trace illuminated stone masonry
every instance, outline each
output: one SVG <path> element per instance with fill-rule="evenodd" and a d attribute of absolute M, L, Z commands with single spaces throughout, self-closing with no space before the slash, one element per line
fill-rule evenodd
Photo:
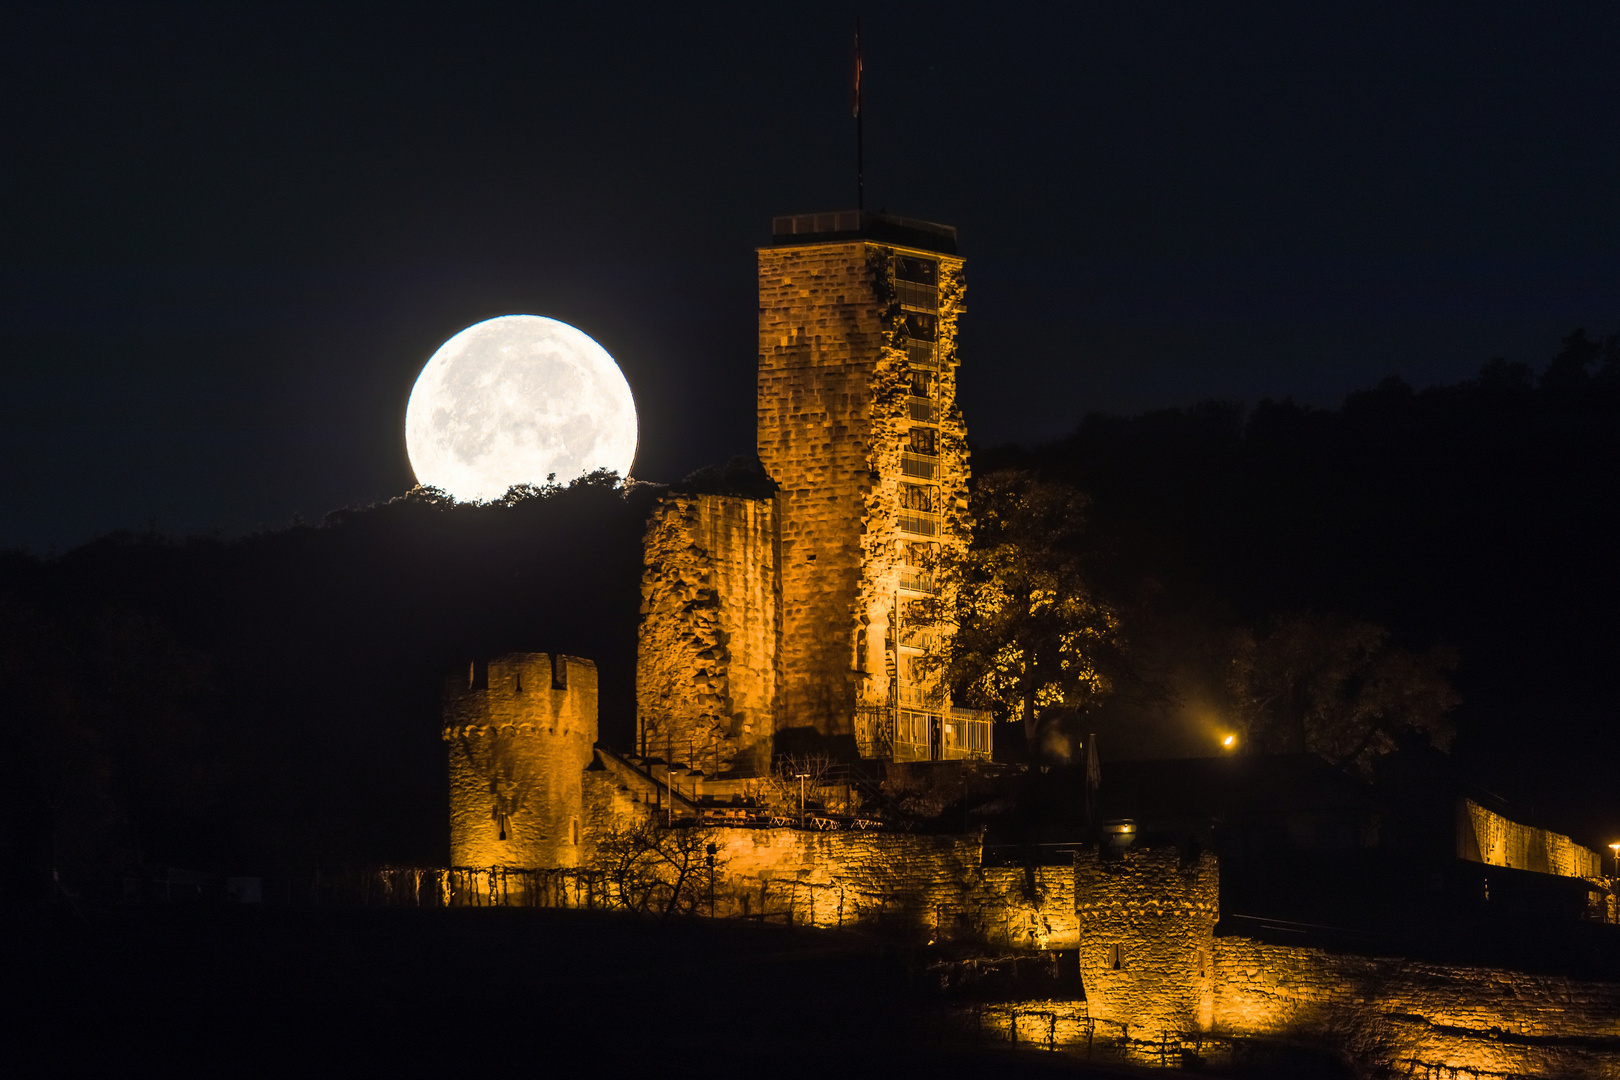
<path fill-rule="evenodd" d="M 753 775 L 769 767 L 773 735 L 779 602 L 776 571 L 774 501 L 722 495 L 670 493 L 660 499 L 649 520 L 646 537 L 637 659 L 637 751 L 640 756 L 685 763 L 712 776 L 738 771 Z"/>
<path fill-rule="evenodd" d="M 1078 853 L 1075 864 L 1077 917 L 1081 934 L 1080 968 L 1093 1018 L 1133 1026 L 1140 1032 L 1208 1031 L 1213 1021 L 1214 927 L 1219 918 L 1219 874 L 1214 855 L 1206 852 L 1188 860 L 1177 847 L 1133 848 L 1106 859 L 1096 847 Z"/>
<path fill-rule="evenodd" d="M 1405 1074 L 1486 1077 L 1620 1077 L 1620 986 L 1548 975 L 1327 952 L 1213 934 L 1220 914 L 1217 859 L 1172 845 L 1076 849 L 1073 866 L 987 867 L 982 833 L 947 835 L 720 826 L 695 833 L 715 857 L 707 907 L 712 915 L 818 928 L 864 928 L 916 942 L 1004 953 L 1074 951 L 1085 998 L 982 1004 L 958 1011 L 958 1020 L 988 1036 L 1060 1049 L 1101 1048 L 1140 1064 L 1180 1065 L 1185 1054 L 1213 1063 L 1252 1053 L 1255 1042 L 1317 1048 L 1340 1057 L 1359 1076 Z M 452 865 L 435 876 L 445 905 L 611 906 L 613 867 L 603 862 L 603 843 L 647 823 L 700 821 L 702 773 L 595 749 L 595 669 L 587 660 L 511 653 L 446 681 L 445 734 L 450 756 Z M 423 874 L 412 876 L 419 899 Z"/>
<path fill-rule="evenodd" d="M 1109 859 L 1093 847 L 1077 852 L 1074 891 L 1080 967 L 1086 997 L 1081 1001 L 1027 1001 L 979 1008 L 961 1018 L 994 1038 L 1059 1048 L 1094 1048 L 1099 1041 L 1139 1064 L 1180 1066 L 1184 1053 L 1211 1062 L 1252 1051 L 1252 1039 L 1330 1051 L 1360 1076 L 1408 1075 L 1483 1078 L 1534 1077 L 1620 1077 L 1620 985 L 1489 968 L 1343 954 L 1213 934 L 1218 916 L 1219 870 L 1213 855 L 1189 858 L 1175 847 L 1130 849 Z"/>
<path fill-rule="evenodd" d="M 435 872 L 442 903 L 573 907 L 622 903 L 626 844 L 688 844 L 683 877 L 651 884 L 676 899 L 699 872 L 708 913 L 811 927 L 857 927 L 993 955 L 1063 952 L 1076 960 L 1085 998 L 977 1004 L 965 1018 L 982 1034 L 1057 1048 L 1108 1042 L 1137 1063 L 1179 1065 L 1185 1054 L 1212 1061 L 1258 1039 L 1329 1049 L 1361 1075 L 1620 1076 L 1620 986 L 1497 970 L 1348 955 L 1215 936 L 1221 887 L 1215 856 L 1170 846 L 1076 847 L 1073 866 L 986 866 L 984 834 L 927 835 L 886 831 L 857 812 L 819 817 L 819 829 L 744 800 L 784 742 L 900 762 L 990 757 L 989 721 L 954 709 L 922 662 L 943 640 L 913 606 L 940 588 L 929 569 L 939 552 L 968 543 L 966 433 L 956 400 L 957 328 L 966 293 L 953 229 L 881 215 L 842 213 L 777 219 L 759 258 L 758 455 L 776 489 L 774 495 L 666 491 L 646 526 L 637 666 L 637 738 L 634 754 L 597 746 L 595 665 L 572 657 L 514 652 L 456 673 L 444 686 L 444 737 L 449 754 L 451 867 Z M 1529 872 L 1592 879 L 1602 872 L 1597 852 L 1460 800 L 1456 858 Z"/>
<path fill-rule="evenodd" d="M 1598 852 L 1578 844 L 1565 835 L 1512 821 L 1467 799 L 1459 799 L 1457 807 L 1458 858 L 1480 863 L 1569 877 L 1599 879 L 1603 877 L 1602 858 Z"/>
<path fill-rule="evenodd" d="M 475 662 L 445 681 L 443 695 L 443 736 L 449 755 L 451 866 L 468 867 L 499 865 L 538 867 L 575 867 L 582 862 L 582 778 L 597 738 L 597 674 L 594 662 L 574 657 L 536 653 L 510 653 L 485 662 Z"/>
<path fill-rule="evenodd" d="M 932 551 L 968 542 L 966 436 L 956 397 L 957 323 L 966 306 L 963 261 L 957 257 L 954 229 L 879 215 L 845 213 L 778 218 L 773 224 L 774 243 L 759 251 L 758 455 L 780 490 L 782 637 L 777 730 L 810 729 L 828 738 L 856 737 L 865 755 L 919 761 L 962 755 L 968 717 L 947 732 L 949 698 L 918 662 L 941 632 L 913 614 L 913 601 L 934 591 L 927 565 Z M 988 725 L 984 725 L 973 748 L 988 754 Z"/>
<path fill-rule="evenodd" d="M 801 750 L 809 745 L 840 759 L 858 755 L 904 762 L 990 757 L 992 727 L 988 716 L 954 708 L 929 662 L 947 643 L 918 602 L 940 594 L 933 566 L 942 552 L 968 544 L 966 431 L 956 399 L 957 329 L 966 291 L 953 228 L 881 215 L 841 213 L 775 219 L 772 244 L 759 250 L 757 454 L 777 492 L 772 499 L 670 491 L 654 510 L 646 536 L 637 675 L 638 755 L 703 771 L 708 776 L 753 776 L 768 768 L 782 732 Z"/>

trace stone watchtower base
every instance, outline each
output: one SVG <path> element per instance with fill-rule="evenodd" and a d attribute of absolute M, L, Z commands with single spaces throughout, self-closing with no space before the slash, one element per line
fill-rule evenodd
<path fill-rule="evenodd" d="M 484 663 L 476 662 L 444 681 L 444 735 L 449 757 L 451 860 L 452 866 L 576 867 L 582 860 L 582 775 L 592 760 L 597 733 L 597 669 L 591 660 L 541 653 L 509 653 Z"/>

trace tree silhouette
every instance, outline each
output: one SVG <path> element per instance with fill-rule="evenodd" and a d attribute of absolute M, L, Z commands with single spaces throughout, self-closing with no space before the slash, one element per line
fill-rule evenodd
<path fill-rule="evenodd" d="M 1096 596 L 1087 572 L 1092 559 L 1085 531 L 1087 497 L 1075 489 L 1018 471 L 1002 471 L 979 477 L 971 493 L 970 508 L 975 530 L 972 544 L 965 551 L 935 556 L 938 594 L 919 605 L 924 620 L 951 625 L 955 632 L 933 664 L 946 670 L 960 702 L 992 711 L 1000 719 L 1020 722 L 1032 748 L 1037 741 L 1041 718 L 1049 709 L 1082 709 L 1110 693 L 1119 664 L 1120 626 L 1116 612 Z"/>
<path fill-rule="evenodd" d="M 1277 617 L 1264 637 L 1242 636 L 1233 659 L 1231 686 L 1249 742 L 1257 748 L 1276 753 L 1313 753 L 1337 764 L 1355 764 L 1365 769 L 1373 758 L 1396 749 L 1399 736 L 1419 733 L 1441 750 L 1449 749 L 1455 734 L 1448 716 L 1460 701 L 1447 676 L 1459 663 L 1455 651 L 1440 645 L 1420 654 L 1389 646 L 1387 630 L 1372 623 L 1337 615 L 1293 614 Z"/>

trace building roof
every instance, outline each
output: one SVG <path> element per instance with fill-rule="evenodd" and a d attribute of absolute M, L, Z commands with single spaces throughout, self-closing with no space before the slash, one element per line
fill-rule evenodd
<path fill-rule="evenodd" d="M 773 218 L 771 247 L 775 247 L 857 240 L 871 240 L 953 256 L 957 254 L 957 232 L 952 226 L 881 213 L 851 210 L 835 212 L 778 216 Z"/>

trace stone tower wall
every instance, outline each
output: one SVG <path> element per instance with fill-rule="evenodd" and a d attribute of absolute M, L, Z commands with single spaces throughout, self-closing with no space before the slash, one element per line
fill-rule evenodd
<path fill-rule="evenodd" d="M 511 653 L 447 678 L 444 688 L 444 737 L 449 754 L 451 865 L 469 867 L 564 868 L 580 865 L 583 821 L 582 771 L 591 761 L 597 734 L 597 670 L 590 660 L 539 653 Z"/>
<path fill-rule="evenodd" d="M 782 603 L 777 728 L 811 728 L 825 736 L 848 735 L 857 703 L 882 704 L 890 700 L 886 651 L 892 619 L 898 614 L 901 554 L 898 526 L 902 483 L 920 482 L 936 488 L 943 526 L 940 543 L 965 543 L 967 458 L 964 425 L 955 401 L 956 327 L 964 293 L 961 259 L 862 241 L 764 248 L 759 253 L 758 454 L 778 486 Z M 914 426 L 902 312 L 891 263 L 898 252 L 935 261 L 940 268 L 935 416 L 919 423 L 939 429 L 938 464 L 932 478 L 906 477 L 903 468 L 904 447 Z"/>
<path fill-rule="evenodd" d="M 1219 917 L 1219 875 L 1216 857 L 1206 851 L 1188 862 L 1177 847 L 1136 847 L 1106 858 L 1095 847 L 1076 854 L 1075 900 L 1080 939 L 1080 969 L 1091 1017 L 1125 1025 L 1132 1039 L 1155 1040 L 1167 1034 L 1209 1030 L 1213 1020 L 1215 993 L 1214 927 Z"/>
<path fill-rule="evenodd" d="M 770 765 L 778 639 L 774 501 L 768 499 L 671 493 L 662 497 L 650 516 L 645 541 L 637 668 L 638 752 L 681 763 L 713 775 L 728 772 L 757 773 Z"/>
<path fill-rule="evenodd" d="M 855 623 L 862 558 L 862 526 L 866 502 L 873 489 L 871 382 L 882 350 L 884 308 L 863 241 L 803 247 L 762 249 L 759 254 L 759 345 L 757 447 L 760 460 L 780 488 L 782 626 L 777 718 L 778 728 L 813 728 L 825 736 L 848 733 L 859 688 L 854 662 Z"/>

